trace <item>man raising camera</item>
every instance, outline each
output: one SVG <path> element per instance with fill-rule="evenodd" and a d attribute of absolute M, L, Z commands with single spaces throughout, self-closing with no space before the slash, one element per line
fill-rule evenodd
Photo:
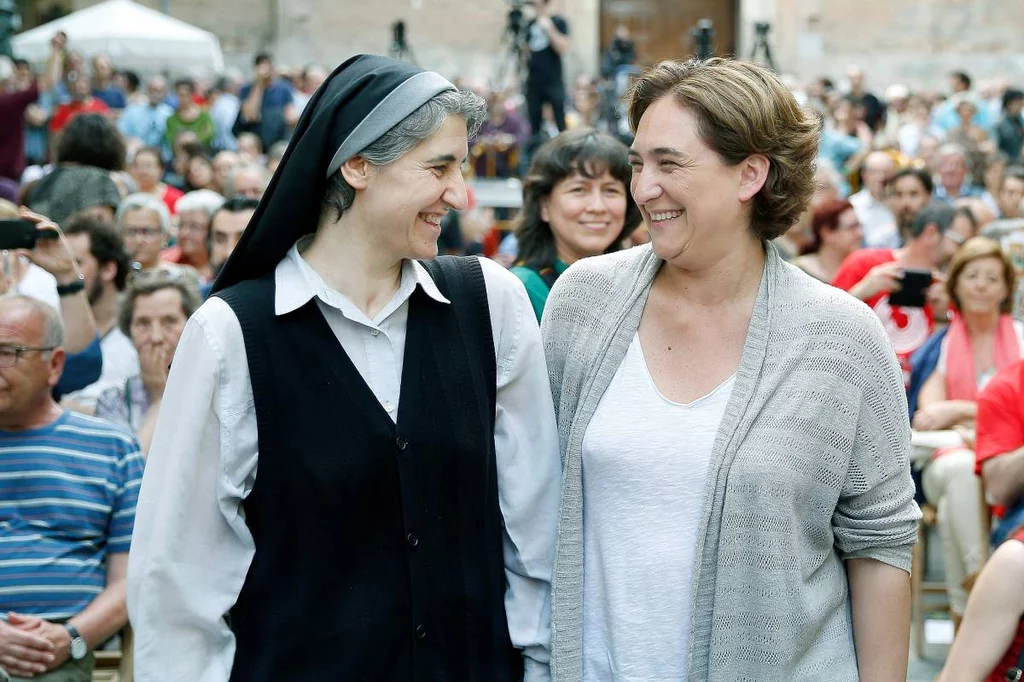
<path fill-rule="evenodd" d="M 539 143 L 541 138 L 543 103 L 549 103 L 552 108 L 556 125 L 559 131 L 565 131 L 565 101 L 566 97 L 563 80 L 562 56 L 570 46 L 568 24 L 564 17 L 550 14 L 550 0 L 538 0 L 533 4 L 537 16 L 526 25 L 526 37 L 529 50 L 526 90 L 525 94 L 530 124 L 535 143 Z"/>

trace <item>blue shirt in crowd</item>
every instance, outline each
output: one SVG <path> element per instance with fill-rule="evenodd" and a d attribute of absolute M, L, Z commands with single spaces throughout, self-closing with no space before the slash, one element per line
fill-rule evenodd
<path fill-rule="evenodd" d="M 129 551 L 137 499 L 143 471 L 143 459 L 135 438 L 128 432 L 102 420 L 67 411 L 53 423 L 40 429 L 25 431 L 0 431 L 0 612 L 14 611 L 50 620 L 67 619 L 81 612 L 106 587 L 106 556 Z"/>
<path fill-rule="evenodd" d="M 153 107 L 148 102 L 129 106 L 123 112 L 118 122 L 118 128 L 126 138 L 139 138 L 145 146 L 162 148 L 164 144 L 167 120 L 173 113 L 173 109 L 163 102 Z"/>
<path fill-rule="evenodd" d="M 93 96 L 102 101 L 111 109 L 124 109 L 127 104 L 127 100 L 123 91 L 115 86 L 111 86 L 106 88 L 93 90 Z"/>

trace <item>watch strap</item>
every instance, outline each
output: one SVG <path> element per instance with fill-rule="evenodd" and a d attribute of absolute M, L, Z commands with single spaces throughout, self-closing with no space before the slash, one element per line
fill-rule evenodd
<path fill-rule="evenodd" d="M 67 284 L 58 284 L 56 288 L 58 296 L 62 297 L 79 293 L 85 289 L 85 281 L 83 276 L 79 276 L 79 278 Z"/>
<path fill-rule="evenodd" d="M 68 623 L 65 623 L 64 626 L 71 638 L 69 649 L 69 655 L 72 660 L 82 660 L 88 655 L 88 645 L 76 628 Z"/>

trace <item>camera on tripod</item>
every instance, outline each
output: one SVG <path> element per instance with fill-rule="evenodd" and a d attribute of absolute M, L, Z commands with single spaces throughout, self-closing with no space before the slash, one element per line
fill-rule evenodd
<path fill-rule="evenodd" d="M 525 32 L 527 24 L 524 9 L 526 7 L 531 7 L 535 5 L 534 0 L 509 0 L 510 8 L 507 15 L 505 34 L 506 38 L 517 51 L 521 50 L 522 43 L 525 37 Z"/>
<path fill-rule="evenodd" d="M 696 54 L 699 59 L 709 59 L 713 54 L 713 43 L 715 33 L 712 20 L 704 18 L 698 21 L 696 28 L 692 32 L 692 38 L 695 46 Z"/>

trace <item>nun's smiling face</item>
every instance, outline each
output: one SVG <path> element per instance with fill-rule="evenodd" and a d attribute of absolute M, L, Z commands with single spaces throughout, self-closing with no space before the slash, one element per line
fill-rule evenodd
<path fill-rule="evenodd" d="M 437 241 L 441 231 L 441 221 L 449 210 L 461 210 L 467 206 L 467 194 L 462 167 L 468 155 L 467 128 L 465 118 L 450 115 L 438 131 L 391 164 L 375 168 L 365 189 L 357 195 L 355 205 L 383 242 L 382 246 L 398 259 L 429 259 L 437 256 Z"/>

